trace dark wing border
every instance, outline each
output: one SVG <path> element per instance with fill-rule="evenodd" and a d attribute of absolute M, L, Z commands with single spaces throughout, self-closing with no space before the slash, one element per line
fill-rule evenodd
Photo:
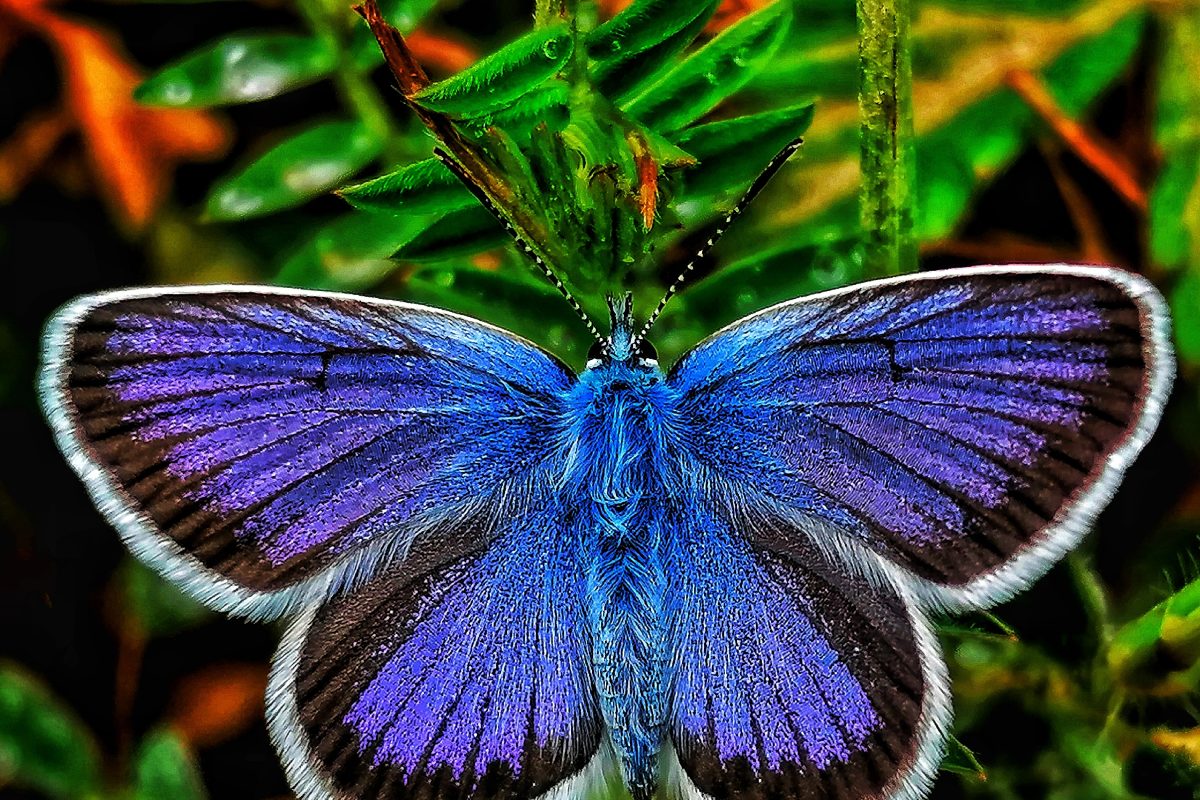
<path fill-rule="evenodd" d="M 816 536 L 809 536 L 809 542 L 835 565 L 844 560 L 846 565 L 855 564 L 850 572 L 875 588 L 897 594 L 907 613 L 919 655 L 925 690 L 917 736 L 918 742 L 914 757 L 905 770 L 896 774 L 881 796 L 862 800 L 925 800 L 931 791 L 946 753 L 946 746 L 953 724 L 952 692 L 947 664 L 933 625 L 909 581 L 897 581 L 891 575 L 868 566 L 881 558 L 863 544 L 851 541 L 829 547 Z M 699 789 L 683 769 L 671 740 L 667 737 L 663 754 L 666 785 L 675 791 L 679 800 L 718 800 Z"/>
<path fill-rule="evenodd" d="M 57 445 L 86 488 L 90 498 L 135 557 L 200 602 L 216 610 L 252 620 L 271 620 L 300 611 L 309 601 L 322 600 L 370 576 L 382 561 L 403 555 L 404 542 L 393 537 L 355 551 L 318 573 L 286 588 L 266 592 L 249 589 L 209 569 L 163 533 L 91 454 L 67 395 L 75 329 L 93 310 L 120 301 L 209 294 L 234 294 L 273 297 L 325 298 L 443 317 L 458 324 L 484 328 L 542 353 L 568 375 L 574 374 L 562 361 L 532 342 L 488 323 L 429 306 L 341 293 L 247 285 L 215 284 L 209 285 L 138 288 L 104 292 L 78 297 L 57 310 L 47 322 L 42 338 L 41 364 L 36 385 L 40 403 Z"/>
<path fill-rule="evenodd" d="M 1052 522 L 1009 560 L 960 587 L 945 587 L 921 578 L 874 552 L 869 555 L 894 582 L 909 586 L 923 607 L 955 611 L 989 607 L 1007 600 L 1045 574 L 1053 564 L 1081 541 L 1116 492 L 1125 471 L 1150 439 L 1159 423 L 1176 373 L 1170 315 L 1165 299 L 1153 284 L 1140 275 L 1106 266 L 1052 264 L 1048 265 L 990 265 L 919 273 L 857 284 L 788 301 L 744 317 L 711 335 L 682 357 L 670 370 L 668 380 L 692 353 L 717 338 L 735 333 L 741 325 L 790 307 L 862 290 L 921 281 L 936 281 L 994 275 L 1065 275 L 1107 282 L 1121 288 L 1139 308 L 1145 345 L 1146 376 L 1141 406 L 1136 409 L 1137 421 L 1075 498 L 1061 508 Z M 831 549 L 843 552 L 857 550 L 848 536 L 828 525 L 820 533 L 832 536 L 843 545 Z M 812 519 L 793 519 L 794 524 L 811 527 Z"/>

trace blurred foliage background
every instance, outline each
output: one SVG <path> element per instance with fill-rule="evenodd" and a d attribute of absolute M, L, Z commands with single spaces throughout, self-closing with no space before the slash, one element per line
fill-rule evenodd
<path fill-rule="evenodd" d="M 0 796 L 19 798 L 272 798 L 289 796 L 262 721 L 262 690 L 277 631 L 207 614 L 128 559 L 52 446 L 31 392 L 41 323 L 54 307 L 80 292 L 146 283 L 261 282 L 358 291 L 440 305 L 508 326 L 580 365 L 589 340 L 568 306 L 515 252 L 500 226 L 432 155 L 433 140 L 400 96 L 367 27 L 341 0 L 0 1 L 0 443 Z M 1149 275 L 1172 302 L 1181 372 L 1162 427 L 1086 544 L 1029 591 L 990 614 L 943 621 L 940 629 L 955 683 L 956 739 L 934 798 L 1200 798 L 1200 214 L 1200 3 L 1186 0 L 923 0 L 913 12 L 915 222 L 921 268 L 1015 262 L 1110 262 Z M 666 361 L 720 325 L 776 301 L 878 275 L 865 254 L 856 203 L 859 164 L 855 7 L 849 0 L 609 0 L 581 5 L 596 27 L 576 33 L 558 23 L 558 1 L 385 0 L 383 15 L 405 33 L 413 55 L 439 83 L 419 96 L 424 108 L 451 122 L 505 179 L 509 215 L 562 270 L 590 313 L 603 317 L 603 291 L 623 285 L 647 311 L 705 227 L 721 216 L 776 151 L 801 131 L 807 143 L 700 269 L 701 278 L 672 303 L 653 337 Z"/>

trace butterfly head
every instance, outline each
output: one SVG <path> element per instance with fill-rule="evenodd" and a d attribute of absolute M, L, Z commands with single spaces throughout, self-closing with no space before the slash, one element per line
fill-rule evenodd
<path fill-rule="evenodd" d="M 611 329 L 609 336 L 593 345 L 588 354 L 587 368 L 594 369 L 606 364 L 621 364 L 636 368 L 658 370 L 657 354 L 653 346 L 642 337 L 636 335 L 633 314 L 632 294 L 628 292 L 620 295 L 609 295 L 608 302 L 610 311 Z"/>

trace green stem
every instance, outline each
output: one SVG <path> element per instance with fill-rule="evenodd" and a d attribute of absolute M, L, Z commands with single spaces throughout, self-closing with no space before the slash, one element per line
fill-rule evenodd
<path fill-rule="evenodd" d="M 411 155 L 394 129 L 390 111 L 379 96 L 373 84 L 349 60 L 349 54 L 343 51 L 346 58 L 341 61 L 334 75 L 334 80 L 344 101 L 373 135 L 383 142 L 382 152 L 390 166 L 409 160 Z"/>
<path fill-rule="evenodd" d="M 535 7 L 535 26 L 541 28 L 567 18 L 568 14 L 567 0 L 537 0 Z"/>
<path fill-rule="evenodd" d="M 867 250 L 867 268 L 882 274 L 897 274 L 917 269 L 917 250 L 913 227 L 914 167 L 912 107 L 911 0 L 857 0 L 860 68 L 859 106 L 862 185 L 860 199 L 860 213 Z"/>
<path fill-rule="evenodd" d="M 328 41 L 337 53 L 337 63 L 332 78 L 344 103 L 358 118 L 371 134 L 381 142 L 385 159 L 391 164 L 401 163 L 407 155 L 394 128 L 390 111 L 365 73 L 357 66 L 352 45 L 352 20 L 341 3 L 330 3 L 325 0 L 297 0 L 297 7 L 315 35 Z"/>
<path fill-rule="evenodd" d="M 1066 559 L 1069 570 L 1083 603 L 1085 611 L 1102 647 L 1101 652 L 1105 652 L 1112 640 L 1114 634 L 1107 595 L 1099 577 L 1085 556 L 1077 552 L 1072 552 Z"/>

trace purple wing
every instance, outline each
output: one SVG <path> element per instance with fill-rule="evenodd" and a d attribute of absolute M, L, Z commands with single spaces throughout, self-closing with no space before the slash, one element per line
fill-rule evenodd
<path fill-rule="evenodd" d="M 850 576 L 840 563 L 830 561 L 801 531 L 766 531 L 767 520 L 744 521 L 735 527 L 712 513 L 690 513 L 678 532 L 670 571 L 679 581 L 672 589 L 671 651 L 674 655 L 669 727 L 684 797 L 696 797 L 693 788 L 710 797 L 852 800 L 924 796 L 940 759 L 950 710 L 944 667 L 934 637 L 920 612 L 893 588 Z M 753 541 L 765 534 L 792 542 L 786 553 L 760 547 Z"/>
<path fill-rule="evenodd" d="M 501 497 L 521 497 L 515 484 L 533 481 L 546 451 L 546 426 L 557 396 L 571 381 L 566 370 L 543 351 L 502 331 L 463 317 L 417 306 L 343 296 L 264 289 L 209 287 L 115 293 L 81 298 L 60 311 L 47 328 L 42 400 L 61 445 L 102 510 L 138 555 L 205 601 L 221 609 L 262 617 L 276 616 L 370 573 L 382 560 L 403 552 L 417 533 L 447 518 L 494 513 Z"/>
<path fill-rule="evenodd" d="M 1164 303 L 1152 286 L 1137 276 L 1111 269 L 994 267 L 936 273 L 871 283 L 782 304 L 736 323 L 699 345 L 676 365 L 668 379 L 683 396 L 683 418 L 695 424 L 695 457 L 723 479 L 730 494 L 837 540 L 850 535 L 885 557 L 888 568 L 928 598 L 957 606 L 993 603 L 1035 578 L 1081 537 L 1114 490 L 1122 473 L 1155 428 L 1173 374 Z"/>
<path fill-rule="evenodd" d="M 490 548 L 456 553 L 444 542 L 434 563 L 415 555 L 349 595 L 338 598 L 298 619 L 280 647 L 268 690 L 270 728 L 292 783 L 304 800 L 342 798 L 530 798 L 574 777 L 581 787 L 603 770 L 602 723 L 589 668 L 586 618 L 582 598 L 582 578 L 573 543 L 551 501 L 541 510 L 507 521 Z M 460 544 L 479 540 L 477 532 L 461 531 L 453 538 Z"/>

